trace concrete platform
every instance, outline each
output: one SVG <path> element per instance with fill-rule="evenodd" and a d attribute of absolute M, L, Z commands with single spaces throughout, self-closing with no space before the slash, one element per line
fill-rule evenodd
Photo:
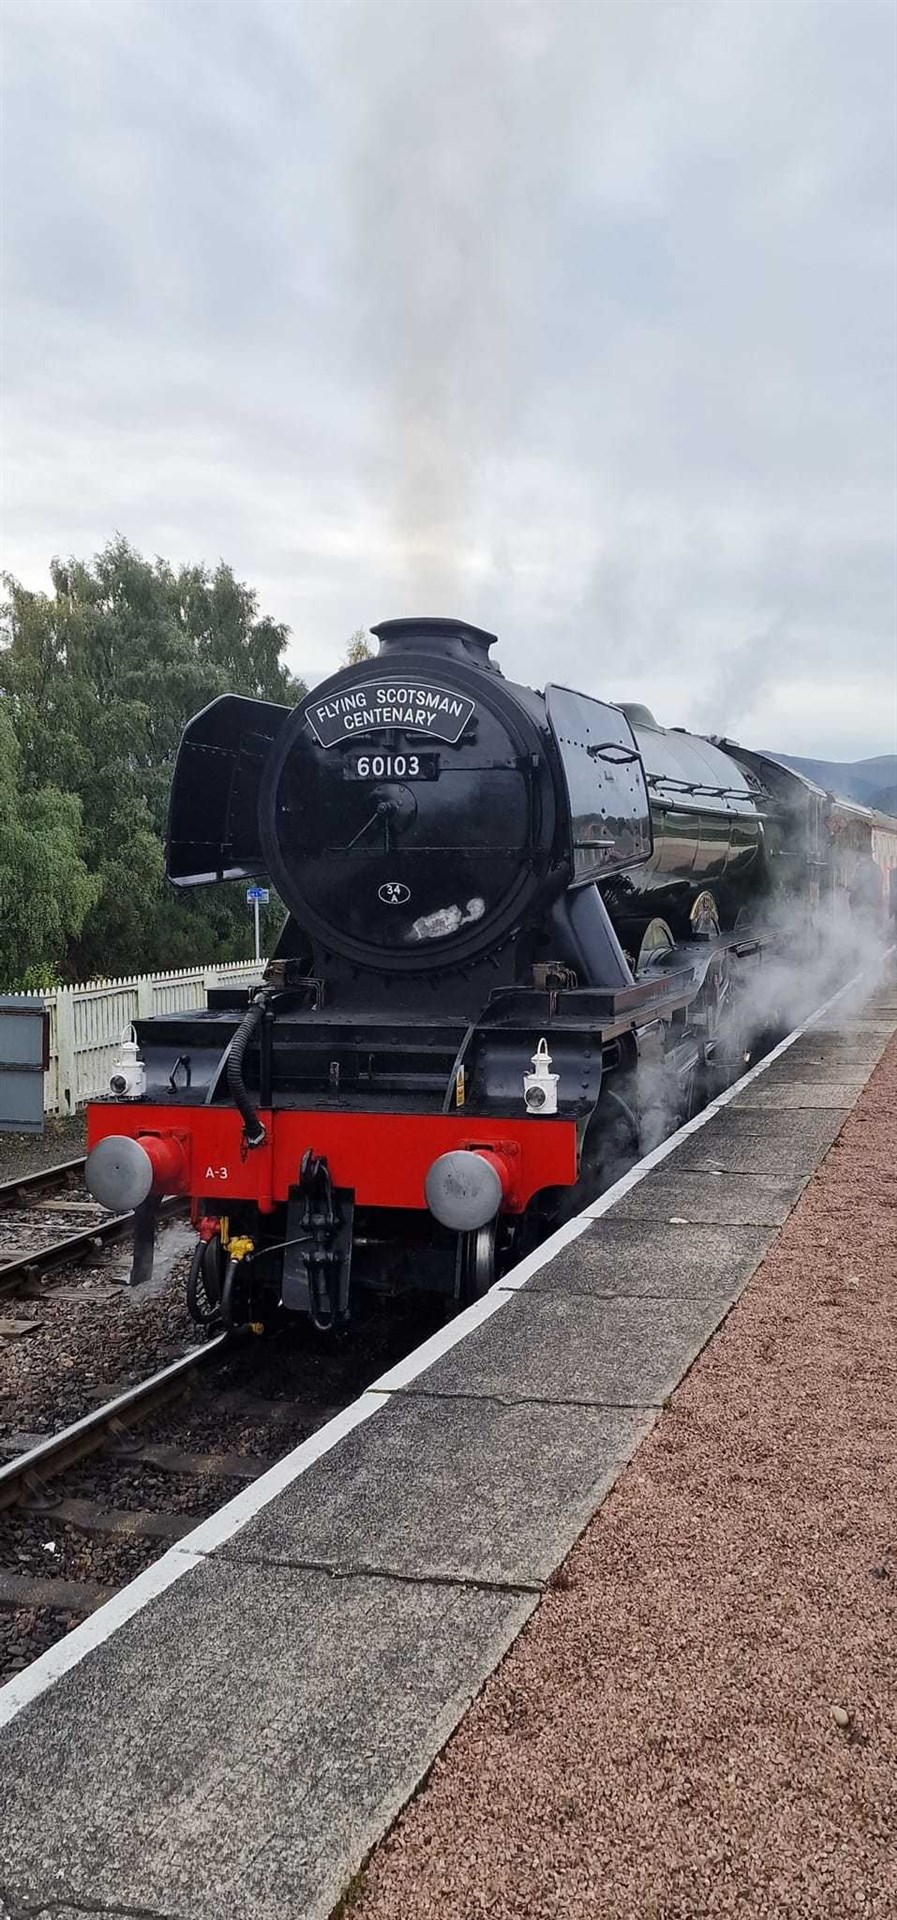
<path fill-rule="evenodd" d="M 738 1295 L 765 1252 L 772 1235 L 767 1227 L 704 1225 L 684 1231 L 665 1222 L 620 1217 L 616 1209 L 563 1248 L 527 1281 L 527 1293 L 597 1294 L 603 1296 L 641 1296 L 650 1300 L 705 1299 L 725 1307 Z"/>
<path fill-rule="evenodd" d="M 487 1322 L 404 1389 L 407 1393 L 464 1394 L 507 1402 L 533 1400 L 557 1404 L 660 1407 L 718 1323 L 724 1309 L 717 1297 L 668 1299 L 620 1297 L 616 1299 L 540 1294 L 526 1288 L 510 1298 L 504 1311 Z"/>
<path fill-rule="evenodd" d="M 539 1591 L 597 1505 L 654 1421 L 653 1408 L 524 1403 L 509 1406 L 483 1396 L 460 1398 L 398 1393 L 378 1415 L 310 1469 L 220 1551 L 239 1562 L 294 1564 L 301 1541 L 301 1558 L 338 1573 L 374 1572 L 408 1579 L 511 1586 Z"/>
<path fill-rule="evenodd" d="M 654 1421 L 664 1402 L 746 1285 L 832 1141 L 897 1025 L 897 998 L 889 990 L 838 1026 L 832 1013 L 700 1117 L 487 1296 L 173 1551 L 0 1695 L 0 1911 L 34 1920 L 143 1914 L 146 1920 L 325 1920 L 366 1854 L 420 1780 L 469 1701 L 513 1641 L 557 1567 Z"/>
<path fill-rule="evenodd" d="M 839 1110 L 843 1115 L 850 1110 L 856 1102 L 873 1068 L 860 1079 L 829 1081 L 812 1079 L 812 1068 L 808 1065 L 801 1070 L 805 1078 L 769 1083 L 767 1087 L 751 1088 L 745 1096 L 745 1105 L 765 1111 Z"/>
<path fill-rule="evenodd" d="M 805 1175 L 783 1178 L 763 1173 L 733 1173 L 694 1170 L 672 1161 L 622 1198 L 615 1209 L 617 1218 L 642 1218 L 699 1224 L 780 1226 L 788 1215 L 804 1183 Z"/>
<path fill-rule="evenodd" d="M 334 1862 L 359 1857 L 404 1802 L 487 1673 L 495 1666 L 536 1603 L 536 1597 L 436 1582 L 336 1579 L 306 1569 L 235 1565 L 217 1557 L 189 1573 L 55 1688 L 45 1707 L 12 1723 L 4 1743 L 2 1896 L 15 1920 L 69 1898 L 81 1916 L 121 1907 L 131 1915 L 251 1920 L 326 1912 L 332 1902 Z"/>
<path fill-rule="evenodd" d="M 803 1109 L 796 1113 L 768 1112 L 754 1108 L 733 1113 L 731 1109 L 714 1117 L 702 1131 L 694 1135 L 666 1162 L 670 1169 L 723 1173 L 732 1175 L 759 1174 L 781 1178 L 786 1183 L 798 1183 L 815 1169 L 820 1156 L 834 1141 L 843 1123 L 842 1110 Z"/>

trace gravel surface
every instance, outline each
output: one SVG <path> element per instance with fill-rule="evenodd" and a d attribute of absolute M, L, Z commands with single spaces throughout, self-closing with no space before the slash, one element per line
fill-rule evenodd
<path fill-rule="evenodd" d="M 124 1584 L 135 1576 L 146 1563 L 146 1542 L 129 1539 L 105 1539 L 99 1552 L 94 1537 L 54 1522 L 51 1514 L 32 1515 L 13 1512 L 4 1516 L 3 1536 L 0 1540 L 0 1567 L 47 1577 L 72 1580 L 85 1579 L 115 1586 Z M 156 1543 L 151 1557 L 157 1557 L 163 1549 Z"/>
<path fill-rule="evenodd" d="M 349 1908 L 356 1920 L 696 1920 L 696 1916 L 743 1916 L 743 1920 L 886 1920 L 897 1908 L 897 1039 L 758 1274 L 565 1564 L 533 1620 L 465 1718 L 419 1796 L 371 1859 Z"/>
<path fill-rule="evenodd" d="M 35 1610 L 28 1607 L 0 1614 L 0 1683 L 8 1679 L 28 1665 L 50 1646 L 65 1635 L 83 1619 L 84 1615 L 59 1608 Z M 4 1920 L 3 1909 L 0 1904 L 0 1920 Z"/>
<path fill-rule="evenodd" d="M 63 1206 L 62 1201 L 70 1198 L 68 1192 L 54 1199 L 53 1206 L 46 1206 L 37 1201 L 25 1207 L 4 1207 L 0 1212 L 0 1273 L 4 1263 L 38 1253 L 46 1247 L 87 1230 L 96 1230 L 110 1217 L 108 1211 L 98 1205 L 92 1206 L 79 1197 L 77 1204 Z"/>
<path fill-rule="evenodd" d="M 47 1117 L 43 1135 L 23 1134 L 0 1134 L 0 1183 L 20 1175 L 54 1166 L 84 1154 L 86 1150 L 85 1135 L 85 1112 L 63 1119 Z"/>
<path fill-rule="evenodd" d="M 95 1407 L 98 1401 L 171 1361 L 203 1336 L 189 1321 L 184 1300 L 189 1255 L 178 1261 L 160 1294 L 151 1295 L 109 1284 L 109 1276 L 122 1267 L 122 1249 L 120 1245 L 98 1255 L 90 1267 L 82 1262 L 67 1274 L 57 1273 L 52 1283 L 35 1298 L 18 1295 L 3 1303 L 3 1318 L 29 1323 L 30 1330 L 15 1340 L 0 1336 L 0 1438 L 20 1431 L 50 1433 Z M 64 1284 L 77 1298 L 60 1300 L 53 1287 Z"/>

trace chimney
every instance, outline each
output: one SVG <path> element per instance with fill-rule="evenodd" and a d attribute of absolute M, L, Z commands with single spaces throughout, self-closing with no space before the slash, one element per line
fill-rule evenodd
<path fill-rule="evenodd" d="M 370 629 L 379 639 L 379 658 L 395 658 L 406 653 L 434 655 L 442 659 L 454 659 L 496 673 L 501 671 L 489 658 L 489 648 L 497 642 L 497 636 L 459 620 L 444 618 L 422 617 L 387 620 Z"/>

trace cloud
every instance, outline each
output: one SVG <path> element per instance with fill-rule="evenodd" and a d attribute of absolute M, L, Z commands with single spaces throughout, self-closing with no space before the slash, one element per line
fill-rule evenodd
<path fill-rule="evenodd" d="M 345 0 L 338 6 L 261 0 L 7 2 L 4 131 L 4 564 L 40 586 L 52 552 L 91 552 L 119 528 L 144 550 L 183 559 L 226 557 L 293 629 L 295 665 L 309 674 L 331 669 L 353 629 L 395 612 L 456 611 L 498 630 L 505 671 L 534 683 L 550 675 L 614 697 L 643 697 L 665 720 L 727 731 L 786 750 L 850 755 L 891 749 L 895 736 L 895 516 L 894 13 L 881 5 L 577 4 L 577 0 Z"/>

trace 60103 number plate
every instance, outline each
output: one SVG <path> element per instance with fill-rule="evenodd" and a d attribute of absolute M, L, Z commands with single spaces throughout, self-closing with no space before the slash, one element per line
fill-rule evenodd
<path fill-rule="evenodd" d="M 345 768 L 346 777 L 363 781 L 400 780 L 434 780 L 438 777 L 439 767 L 438 755 L 434 753 L 398 752 L 377 751 L 358 755 L 349 760 Z"/>

